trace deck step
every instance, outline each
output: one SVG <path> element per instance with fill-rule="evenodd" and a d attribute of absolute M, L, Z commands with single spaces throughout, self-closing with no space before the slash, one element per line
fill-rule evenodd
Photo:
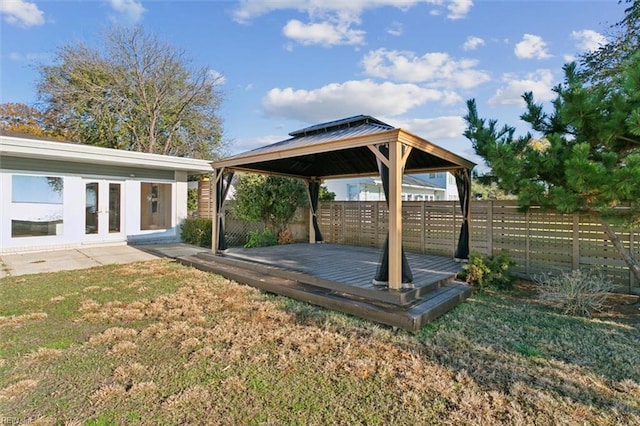
<path fill-rule="evenodd" d="M 400 305 L 369 298 L 365 295 L 358 295 L 298 281 L 294 276 L 284 277 L 279 273 L 272 275 L 278 269 L 257 268 L 253 265 L 247 265 L 236 262 L 226 262 L 212 256 L 191 255 L 177 258 L 178 262 L 205 271 L 216 273 L 228 279 L 255 287 L 268 292 L 289 297 L 309 303 L 356 316 L 376 322 L 400 328 L 413 332 L 442 315 L 470 296 L 472 291 L 466 283 L 454 282 L 444 284 L 422 295 L 409 304 Z"/>
<path fill-rule="evenodd" d="M 391 290 L 384 288 L 377 288 L 373 286 L 370 279 L 366 282 L 356 285 L 352 282 L 342 282 L 307 273 L 254 260 L 248 260 L 243 257 L 231 255 L 221 256 L 210 253 L 200 253 L 195 256 L 205 261 L 228 264 L 254 270 L 269 275 L 294 280 L 298 282 L 328 289 L 338 292 L 382 302 L 403 306 L 407 306 L 417 302 L 420 298 L 443 285 L 453 282 L 456 277 L 456 273 L 443 273 L 434 277 L 430 282 L 417 285 L 412 289 L 405 289 L 398 291 Z"/>

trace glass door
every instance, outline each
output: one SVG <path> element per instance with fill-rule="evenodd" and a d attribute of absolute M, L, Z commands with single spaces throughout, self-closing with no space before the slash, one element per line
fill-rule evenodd
<path fill-rule="evenodd" d="M 122 219 L 122 183 L 102 180 L 88 180 L 85 184 L 85 233 L 90 239 L 99 240 L 107 240 L 116 239 L 122 236 L 123 232 Z"/>

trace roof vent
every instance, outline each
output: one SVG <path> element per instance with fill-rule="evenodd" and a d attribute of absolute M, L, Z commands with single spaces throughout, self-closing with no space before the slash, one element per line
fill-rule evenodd
<path fill-rule="evenodd" d="M 393 129 L 394 127 L 371 116 L 365 115 L 358 115 L 341 119 L 318 124 L 289 133 L 290 136 L 295 137 L 305 136 L 313 134 L 326 133 L 346 128 L 367 124 L 386 129 Z"/>

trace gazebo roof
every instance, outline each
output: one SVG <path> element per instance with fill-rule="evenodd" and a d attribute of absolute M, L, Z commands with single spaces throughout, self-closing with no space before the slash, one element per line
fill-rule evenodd
<path fill-rule="evenodd" d="M 290 133 L 291 138 L 227 158 L 213 163 L 214 169 L 227 168 L 241 171 L 321 179 L 363 175 L 368 176 L 378 175 L 377 157 L 372 150 L 378 145 L 397 141 L 412 148 L 405 165 L 405 174 L 417 173 L 438 170 L 472 169 L 476 164 L 441 147 L 402 129 L 393 127 L 366 114 L 352 117 L 315 125 Z"/>

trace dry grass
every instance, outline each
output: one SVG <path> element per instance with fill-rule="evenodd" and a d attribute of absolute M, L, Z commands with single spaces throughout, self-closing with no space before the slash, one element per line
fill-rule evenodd
<path fill-rule="evenodd" d="M 0 280 L 0 313 L 4 326 L 0 328 L 0 415 L 38 419 L 40 424 L 236 424 L 466 424 L 597 425 L 640 424 L 639 324 L 632 320 L 572 318 L 515 295 L 478 295 L 414 335 L 258 291 L 209 274 L 164 260 L 81 271 Z"/>

